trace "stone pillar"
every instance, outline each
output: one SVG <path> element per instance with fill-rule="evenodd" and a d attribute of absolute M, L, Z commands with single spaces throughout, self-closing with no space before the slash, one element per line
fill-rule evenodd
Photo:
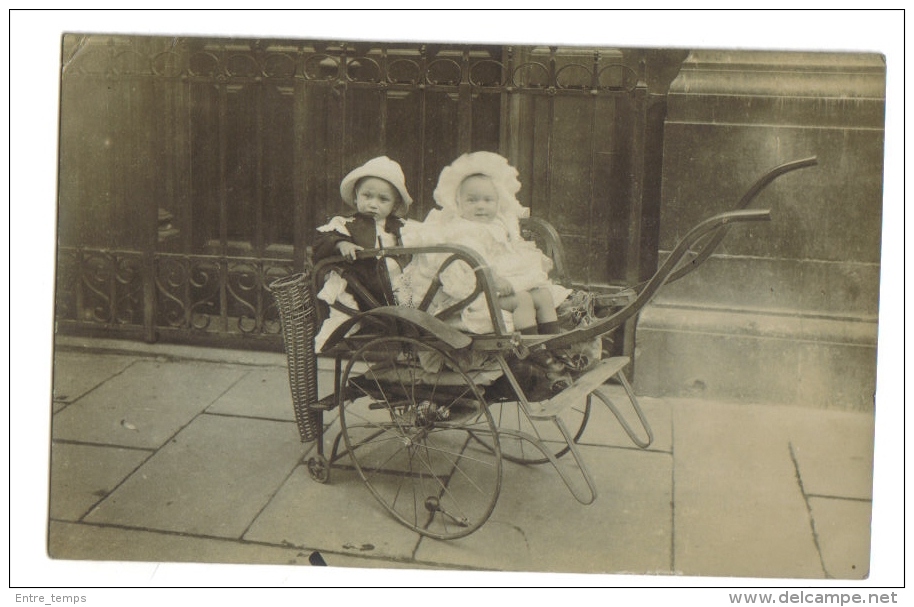
<path fill-rule="evenodd" d="M 862 54 L 723 51 L 694 51 L 688 56 L 670 90 L 664 136 L 660 238 L 661 259 L 690 227 L 703 218 L 732 208 L 751 184 L 768 170 L 789 161 L 817 155 L 819 165 L 783 175 L 760 194 L 751 208 L 770 208 L 773 221 L 734 226 L 713 257 L 694 273 L 665 287 L 655 302 L 643 311 L 638 325 L 635 376 L 638 393 L 650 396 L 686 396 L 747 402 L 765 402 L 862 411 L 872 410 L 875 387 L 885 105 L 885 61 L 880 55 Z"/>

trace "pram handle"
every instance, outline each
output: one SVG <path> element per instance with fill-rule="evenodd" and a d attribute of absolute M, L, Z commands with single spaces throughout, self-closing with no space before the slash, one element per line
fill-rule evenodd
<path fill-rule="evenodd" d="M 758 179 L 747 191 L 736 205 L 734 210 L 746 209 L 761 191 L 777 178 L 788 172 L 817 165 L 817 157 L 813 156 L 808 158 L 796 160 L 777 166 Z M 679 279 L 693 271 L 710 256 L 726 235 L 728 229 L 722 229 L 715 233 L 698 253 L 694 253 L 695 257 L 673 272 L 665 282 L 669 283 Z"/>
<path fill-rule="evenodd" d="M 770 220 L 770 210 L 739 210 L 719 214 L 702 221 L 690 230 L 673 250 L 668 258 L 633 300 L 627 305 L 610 316 L 600 319 L 593 323 L 544 340 L 530 347 L 532 352 L 539 349 L 561 349 L 576 343 L 585 342 L 612 331 L 640 312 L 643 307 L 652 300 L 660 288 L 669 280 L 680 261 L 694 244 L 702 238 L 719 230 L 723 230 L 735 222 L 766 221 Z"/>

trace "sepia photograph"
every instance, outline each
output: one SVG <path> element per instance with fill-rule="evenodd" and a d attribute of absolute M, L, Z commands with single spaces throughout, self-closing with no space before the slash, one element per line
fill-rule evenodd
<path fill-rule="evenodd" d="M 887 58 L 878 48 L 848 44 L 840 49 L 618 43 L 558 36 L 514 42 L 512 36 L 440 40 L 421 27 L 408 36 L 312 35 L 87 29 L 64 29 L 58 37 L 58 110 L 50 290 L 50 384 L 44 393 L 46 470 L 45 538 L 30 538 L 54 568 L 165 565 L 246 566 L 367 572 L 478 574 L 580 574 L 608 585 L 728 584 L 720 578 L 760 585 L 864 584 L 872 575 L 878 350 L 882 362 L 884 235 L 886 162 Z M 512 17 L 549 18 L 538 11 L 503 11 Z M 484 11 L 458 11 L 460 19 L 482 18 Z M 612 21 L 613 10 L 589 15 Z"/>

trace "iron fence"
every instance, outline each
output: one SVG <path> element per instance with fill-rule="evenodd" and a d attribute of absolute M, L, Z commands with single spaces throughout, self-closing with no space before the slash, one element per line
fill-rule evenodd
<path fill-rule="evenodd" d="M 265 285 L 308 265 L 311 235 L 327 216 L 344 211 L 337 190 L 341 177 L 352 167 L 380 153 L 399 160 L 416 203 L 410 214 L 420 220 L 434 206 L 431 197 L 439 171 L 461 153 L 485 148 L 506 155 L 522 174 L 521 202 L 555 225 L 567 249 L 570 275 L 580 283 L 633 283 L 651 273 L 656 261 L 654 235 L 641 230 L 655 210 L 645 202 L 660 151 L 647 116 L 664 94 L 649 95 L 644 54 L 633 51 L 531 47 L 97 36 L 64 36 L 61 99 L 60 222 L 57 313 L 61 328 L 87 327 L 142 334 L 145 339 L 230 335 L 280 344 L 276 310 Z"/>

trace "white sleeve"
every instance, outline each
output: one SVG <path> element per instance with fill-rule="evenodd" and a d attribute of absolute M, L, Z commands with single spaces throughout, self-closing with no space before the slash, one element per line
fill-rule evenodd
<path fill-rule="evenodd" d="M 448 295 L 456 299 L 462 299 L 470 295 L 476 287 L 476 276 L 474 271 L 463 261 L 457 261 L 452 263 L 443 271 L 440 274 L 442 285 L 442 290 Z"/>
<path fill-rule="evenodd" d="M 335 231 L 350 237 L 352 237 L 348 229 L 348 223 L 352 221 L 352 217 L 347 218 L 339 216 L 334 216 L 328 223 L 317 228 L 318 231 L 323 232 L 328 232 Z"/>
<path fill-rule="evenodd" d="M 401 227 L 400 232 L 401 239 L 404 247 L 416 247 L 423 246 L 425 241 L 425 233 L 427 230 L 422 223 L 412 220 L 406 220 L 405 225 Z"/>

